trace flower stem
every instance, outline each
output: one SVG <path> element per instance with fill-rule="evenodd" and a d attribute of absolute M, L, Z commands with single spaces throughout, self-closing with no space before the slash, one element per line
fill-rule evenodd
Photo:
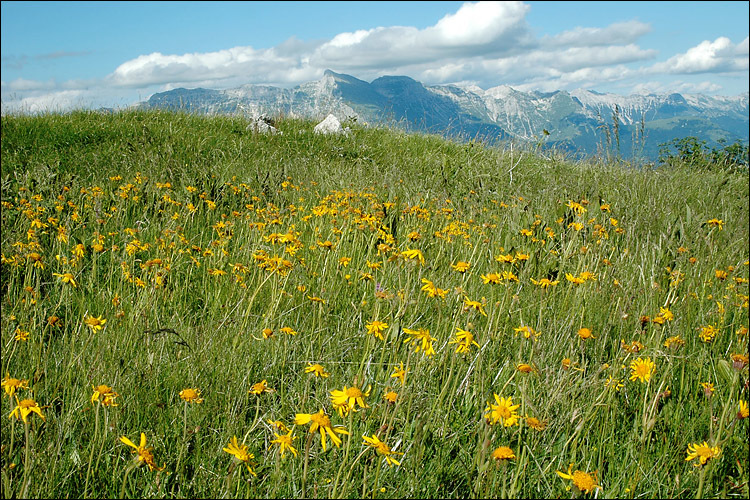
<path fill-rule="evenodd" d="M 91 445 L 91 450 L 87 472 L 83 494 L 84 498 L 88 498 L 88 488 L 93 459 L 94 451 L 96 447 L 96 441 L 98 437 L 99 425 L 99 414 L 100 404 L 96 403 L 95 416 L 95 428 Z"/>

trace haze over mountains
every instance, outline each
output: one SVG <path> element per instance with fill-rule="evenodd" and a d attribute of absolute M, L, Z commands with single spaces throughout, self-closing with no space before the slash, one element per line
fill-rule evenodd
<path fill-rule="evenodd" d="M 657 94 L 624 96 L 587 90 L 547 92 L 524 92 L 502 85 L 485 90 L 475 86 L 440 85 L 428 86 L 405 76 L 383 76 L 369 83 L 351 76 L 326 70 L 322 78 L 290 89 L 261 85 L 246 85 L 233 89 L 221 90 L 180 88 L 152 95 L 148 100 L 137 105 L 139 109 L 164 108 L 211 114 L 231 114 L 276 116 L 280 114 L 321 119 L 331 112 L 340 119 L 355 118 L 360 122 L 398 126 L 410 131 L 421 131 L 465 139 L 476 139 L 492 143 L 505 140 L 540 142 L 546 147 L 555 147 L 581 155 L 617 153 L 617 138 L 621 157 L 656 160 L 660 145 L 675 139 L 693 136 L 713 146 L 724 140 L 730 144 L 738 140 L 747 145 L 749 137 L 748 93 L 728 97 L 697 94 Z"/>

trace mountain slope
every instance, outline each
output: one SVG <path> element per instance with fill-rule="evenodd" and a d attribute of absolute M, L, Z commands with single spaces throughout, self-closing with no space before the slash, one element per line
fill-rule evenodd
<path fill-rule="evenodd" d="M 485 90 L 475 86 L 440 85 L 427 86 L 406 76 L 383 76 L 369 83 L 351 76 L 326 70 L 322 78 L 290 89 L 259 85 L 249 85 L 227 90 L 195 89 L 177 89 L 153 95 L 137 107 L 179 109 L 191 112 L 218 114 L 241 114 L 249 116 L 282 114 L 320 119 L 331 112 L 340 119 L 355 118 L 362 122 L 395 125 L 411 131 L 422 131 L 465 139 L 479 139 L 490 142 L 509 140 L 532 141 L 584 155 L 604 153 L 655 159 L 661 143 L 694 135 L 712 145 L 720 141 L 748 143 L 748 93 L 732 97 L 672 94 L 623 96 L 586 90 L 562 91 L 548 93 L 519 91 L 504 85 Z"/>

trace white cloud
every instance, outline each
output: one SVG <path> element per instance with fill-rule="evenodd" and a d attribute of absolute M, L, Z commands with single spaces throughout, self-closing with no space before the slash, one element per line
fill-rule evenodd
<path fill-rule="evenodd" d="M 734 45 L 728 37 L 720 37 L 712 42 L 707 40 L 694 47 L 690 48 L 687 52 L 673 56 L 663 63 L 654 64 L 651 71 L 675 74 L 684 74 L 714 72 L 748 71 L 748 37 L 738 44 Z"/>
<path fill-rule="evenodd" d="M 637 21 L 628 21 L 613 24 L 604 28 L 586 28 L 578 27 L 551 37 L 546 37 L 545 41 L 554 46 L 583 46 L 587 47 L 605 45 L 630 44 L 636 41 L 642 36 L 652 31 L 650 25 Z"/>

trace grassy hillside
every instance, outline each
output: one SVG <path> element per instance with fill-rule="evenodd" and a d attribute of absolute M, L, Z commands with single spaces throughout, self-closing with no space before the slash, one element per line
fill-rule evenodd
<path fill-rule="evenodd" d="M 445 141 L 437 137 L 355 126 L 349 136 L 326 137 L 311 133 L 315 123 L 284 118 L 275 122 L 282 135 L 253 135 L 244 120 L 150 111 L 2 117 L 2 439 L 3 497 L 569 497 L 746 497 L 748 493 L 748 174 L 693 169 L 679 164 L 646 170 Z"/>

